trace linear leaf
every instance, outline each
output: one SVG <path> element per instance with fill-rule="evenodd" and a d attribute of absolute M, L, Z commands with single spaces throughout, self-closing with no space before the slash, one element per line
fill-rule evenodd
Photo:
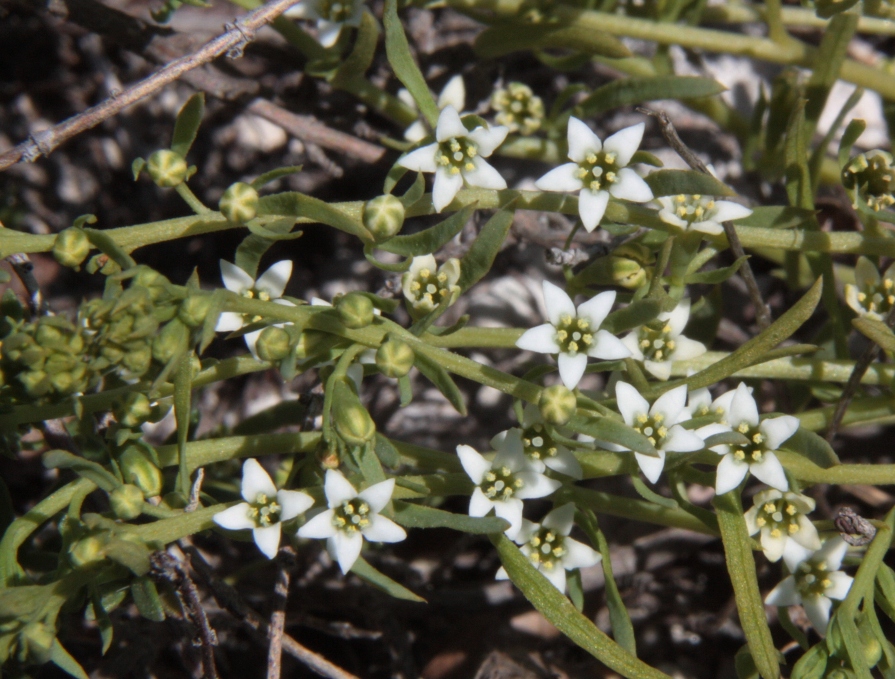
<path fill-rule="evenodd" d="M 630 450 L 654 457 L 658 457 L 658 452 L 646 437 L 620 421 L 609 417 L 590 418 L 579 415 L 575 415 L 567 425 L 569 429 L 592 437 L 598 441 L 603 441 L 616 444 Z"/>
<path fill-rule="evenodd" d="M 42 461 L 45 468 L 49 469 L 60 468 L 71 469 L 84 478 L 88 479 L 107 492 L 110 492 L 121 484 L 111 472 L 95 462 L 62 450 L 52 450 L 43 455 Z"/>
<path fill-rule="evenodd" d="M 448 372 L 438 363 L 420 352 L 416 352 L 414 364 L 423 375 L 432 382 L 459 413 L 465 416 L 467 412 L 463 396 Z"/>
<path fill-rule="evenodd" d="M 377 248 L 403 256 L 418 256 L 434 253 L 461 231 L 475 210 L 475 205 L 468 205 L 437 225 L 414 234 L 397 236 L 381 244 L 377 244 Z"/>
<path fill-rule="evenodd" d="M 366 243 L 373 240 L 372 236 L 360 222 L 353 219 L 343 212 L 320 200 L 298 192 L 284 192 L 268 196 L 260 197 L 258 211 L 259 216 L 264 215 L 277 215 L 302 217 L 331 226 L 345 232 L 356 236 Z"/>
<path fill-rule="evenodd" d="M 501 249 L 514 219 L 514 214 L 511 204 L 496 212 L 485 224 L 476 239 L 461 260 L 461 270 L 458 285 L 464 292 L 486 275 L 493 265 L 494 260 Z"/>
<path fill-rule="evenodd" d="M 576 106 L 574 110 L 581 113 L 581 117 L 589 117 L 614 108 L 662 99 L 691 99 L 717 95 L 728 89 L 720 83 L 711 78 L 692 76 L 663 76 L 621 78 L 600 87 Z M 712 195 L 729 195 L 727 194 L 708 194 Z"/>
<path fill-rule="evenodd" d="M 380 32 L 378 21 L 368 11 L 364 11 L 362 17 L 356 40 L 351 52 L 347 58 L 343 61 L 330 81 L 333 87 L 340 88 L 344 85 L 363 76 L 369 68 L 374 56 Z"/>
<path fill-rule="evenodd" d="M 895 333 L 882 321 L 865 317 L 857 317 L 852 320 L 852 325 L 862 334 L 887 351 L 895 351 Z"/>
<path fill-rule="evenodd" d="M 50 650 L 50 661 L 52 662 L 69 675 L 78 679 L 90 679 L 85 671 L 81 666 L 60 643 L 58 639 L 55 639 Z"/>
<path fill-rule="evenodd" d="M 200 92 L 190 97 L 178 113 L 172 137 L 171 150 L 185 158 L 196 137 L 204 112 L 204 93 Z"/>
<path fill-rule="evenodd" d="M 359 557 L 350 570 L 361 578 L 395 598 L 416 602 L 425 603 L 427 601 L 374 568 L 367 562 L 363 558 Z"/>
<path fill-rule="evenodd" d="M 418 66 L 413 58 L 403 27 L 397 12 L 397 0 L 386 0 L 383 15 L 385 34 L 386 55 L 396 76 L 404 85 L 415 101 L 419 109 L 432 129 L 436 128 L 439 115 L 439 109 Z"/>
<path fill-rule="evenodd" d="M 135 579 L 130 587 L 131 595 L 136 606 L 141 615 L 151 621 L 160 622 L 165 620 L 165 611 L 153 581 L 147 577 L 143 576 Z"/>
<path fill-rule="evenodd" d="M 471 517 L 465 514 L 457 514 L 427 506 L 408 503 L 401 501 L 394 501 L 395 521 L 408 528 L 448 528 L 466 533 L 479 534 L 501 533 L 509 527 L 509 523 L 502 519 L 495 516 L 480 518 Z"/>
<path fill-rule="evenodd" d="M 713 196 L 736 196 L 735 192 L 722 182 L 711 175 L 691 170 L 669 170 L 653 171 L 644 178 L 655 196 L 664 196 L 684 194 L 699 194 Z"/>
<path fill-rule="evenodd" d="M 516 24 L 502 24 L 487 29 L 478 35 L 473 46 L 478 56 L 488 59 L 519 51 L 530 51 L 551 48 L 561 48 L 575 50 L 586 54 L 617 58 L 632 56 L 630 50 L 618 39 L 607 33 L 584 29 L 575 25 L 542 24 L 538 25 Z M 575 54 L 573 63 L 577 63 L 578 55 Z"/>

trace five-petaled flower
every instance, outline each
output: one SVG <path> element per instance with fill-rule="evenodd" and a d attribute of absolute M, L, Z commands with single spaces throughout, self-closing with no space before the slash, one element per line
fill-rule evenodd
<path fill-rule="evenodd" d="M 432 254 L 414 257 L 408 270 L 402 275 L 401 284 L 403 293 L 413 312 L 423 314 L 431 312 L 447 298 L 448 305 L 454 304 L 461 291 L 457 284 L 461 273 L 460 259 L 450 258 L 439 267 Z"/>
<path fill-rule="evenodd" d="M 779 583 L 766 597 L 765 603 L 769 605 L 782 606 L 802 605 L 809 620 L 817 632 L 824 635 L 828 626 L 833 599 L 842 600 L 847 596 L 853 581 L 852 577 L 839 570 L 848 548 L 847 543 L 838 536 L 825 541 L 819 550 L 801 558 L 788 558 L 787 553 L 782 556 L 792 574 Z"/>
<path fill-rule="evenodd" d="M 449 104 L 441 112 L 437 123 L 434 143 L 415 150 L 398 160 L 398 164 L 410 170 L 435 173 L 432 195 L 433 205 L 438 213 L 451 202 L 464 184 L 489 189 L 505 189 L 508 185 L 498 172 L 483 159 L 490 156 L 496 148 L 501 145 L 509 132 L 504 126 L 477 127 L 471 131 L 467 130 L 455 108 Z"/>
<path fill-rule="evenodd" d="M 645 369 L 660 380 L 667 381 L 671 374 L 672 361 L 680 361 L 698 357 L 706 352 L 706 345 L 681 335 L 690 317 L 690 300 L 688 298 L 680 301 L 672 311 L 659 314 L 656 320 L 639 327 L 624 337 L 622 341 L 630 351 L 633 358 L 643 363 Z"/>
<path fill-rule="evenodd" d="M 574 524 L 575 503 L 567 503 L 553 510 L 545 516 L 541 524 L 534 523 L 523 519 L 521 528 L 514 540 L 531 562 L 559 591 L 564 593 L 566 588 L 566 571 L 593 566 L 601 562 L 601 554 L 585 544 L 568 537 Z M 508 579 L 508 574 L 502 566 L 494 576 L 499 580 Z"/>
<path fill-rule="evenodd" d="M 525 456 L 519 429 L 513 429 L 501 440 L 494 459 L 490 461 L 468 445 L 458 445 L 457 453 L 464 470 L 476 486 L 470 499 L 469 514 L 474 517 L 484 517 L 493 509 L 497 516 L 506 520 L 510 525 L 504 533 L 513 540 L 522 527 L 523 500 L 545 497 L 557 490 L 563 484 L 532 469 Z"/>
<path fill-rule="evenodd" d="M 600 327 L 611 309 L 616 297 L 615 291 L 603 292 L 577 307 L 567 293 L 554 284 L 544 281 L 543 290 L 549 322 L 528 330 L 515 342 L 518 348 L 541 353 L 558 354 L 557 360 L 560 377 L 567 388 L 575 389 L 585 372 L 588 357 L 606 360 L 617 360 L 630 357 L 631 353 L 618 338 Z"/>
<path fill-rule="evenodd" d="M 642 203 L 653 199 L 653 194 L 647 183 L 632 169 L 627 167 L 639 146 L 644 132 L 644 124 L 640 123 L 616 132 L 603 142 L 579 119 L 571 117 L 568 126 L 568 158 L 573 162 L 564 164 L 550 171 L 536 182 L 536 188 L 545 191 L 572 192 L 580 190 L 578 199 L 579 213 L 582 223 L 588 232 L 593 231 L 599 224 L 605 212 L 610 197 Z"/>
<path fill-rule="evenodd" d="M 774 452 L 798 430 L 799 418 L 785 415 L 760 420 L 757 405 L 745 383 L 740 383 L 729 401 L 720 397 L 712 405 L 723 403 L 725 407 L 724 422 L 703 427 L 701 432 L 709 435 L 731 430 L 745 436 L 746 442 L 742 444 L 719 444 L 710 448 L 723 456 L 717 467 L 715 490 L 719 495 L 737 488 L 749 472 L 766 484 L 780 491 L 787 491 L 789 486 L 783 467 Z"/>
<path fill-rule="evenodd" d="M 214 515 L 213 519 L 216 524 L 228 530 L 252 530 L 255 543 L 263 554 L 271 559 L 275 557 L 278 550 L 281 536 L 281 522 L 293 519 L 311 507 L 314 502 L 310 496 L 300 491 L 278 490 L 268 474 L 255 459 L 247 459 L 243 465 L 241 487 L 241 494 L 245 502 L 240 503 Z"/>
<path fill-rule="evenodd" d="M 867 257 L 860 256 L 855 268 L 855 284 L 845 284 L 845 298 L 848 305 L 860 316 L 883 321 L 895 304 L 895 263 L 891 264 L 881 277 L 877 268 Z"/>
<path fill-rule="evenodd" d="M 292 272 L 292 261 L 286 260 L 275 263 L 262 275 L 256 280 L 235 264 L 220 259 L 220 267 L 225 288 L 246 298 L 272 302 L 293 307 L 293 302 L 281 299 Z M 262 320 L 260 316 L 255 317 L 234 312 L 221 312 L 215 329 L 219 332 L 233 332 L 239 330 L 245 326 Z M 258 358 L 256 347 L 258 338 L 263 330 L 263 328 L 245 334 L 244 338 L 249 349 L 255 358 Z"/>
<path fill-rule="evenodd" d="M 322 46 L 329 48 L 335 45 L 344 26 L 359 27 L 362 19 L 364 4 L 363 0 L 302 0 L 284 12 L 285 17 L 317 21 L 318 40 Z"/>
<path fill-rule="evenodd" d="M 815 509 L 815 502 L 812 498 L 793 492 L 784 492 L 774 489 L 769 489 L 755 494 L 753 507 L 744 514 L 750 536 L 760 532 L 760 543 L 764 554 L 769 561 L 775 562 L 785 555 L 801 555 L 803 551 L 813 552 L 819 549 L 821 545 L 816 528 L 806 515 Z"/>
<path fill-rule="evenodd" d="M 529 465 L 534 471 L 543 472 L 548 468 L 576 479 L 582 479 L 583 471 L 576 457 L 567 447 L 555 440 L 552 434 L 553 429 L 545 423 L 538 407 L 533 404 L 527 404 L 523 412 L 521 427 L 521 436 L 523 447 L 523 452 L 527 459 Z M 511 429 L 500 433 L 492 439 L 491 446 L 498 450 Z M 562 434 L 561 429 L 558 433 Z"/>
<path fill-rule="evenodd" d="M 402 541 L 406 538 L 406 532 L 397 524 L 380 513 L 390 501 L 394 490 L 395 480 L 391 479 L 377 483 L 360 492 L 339 471 L 330 469 L 325 474 L 324 488 L 328 509 L 313 517 L 298 530 L 298 537 L 326 539 L 328 551 L 338 563 L 343 573 L 347 573 L 360 555 L 364 540 L 391 543 Z"/>
<path fill-rule="evenodd" d="M 726 221 L 732 221 L 744 218 L 752 214 L 752 210 L 732 201 L 719 200 L 712 197 L 695 194 L 681 194 L 676 196 L 669 196 L 656 198 L 660 204 L 659 217 L 665 222 L 686 231 L 697 231 L 711 235 L 717 235 L 725 232 L 722 223 Z"/>

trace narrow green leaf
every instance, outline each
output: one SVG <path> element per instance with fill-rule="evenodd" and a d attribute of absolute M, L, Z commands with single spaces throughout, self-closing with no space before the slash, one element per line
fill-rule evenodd
<path fill-rule="evenodd" d="M 566 426 L 573 431 L 590 436 L 597 440 L 616 444 L 630 450 L 654 457 L 658 457 L 658 452 L 645 436 L 618 420 L 609 417 L 591 418 L 576 414 Z"/>
<path fill-rule="evenodd" d="M 339 67 L 330 81 L 333 87 L 340 88 L 352 81 L 362 78 L 369 68 L 374 56 L 380 32 L 378 21 L 368 11 L 364 11 L 352 51 Z"/>
<path fill-rule="evenodd" d="M 838 162 L 841 170 L 849 163 L 853 146 L 866 128 L 866 122 L 861 119 L 854 119 L 849 122 L 840 141 L 838 153 Z"/>
<path fill-rule="evenodd" d="M 400 198 L 402 204 L 405 208 L 409 208 L 422 198 L 425 192 L 425 178 L 423 173 L 417 173 L 416 178 L 410 188 Z"/>
<path fill-rule="evenodd" d="M 717 512 L 718 522 L 727 559 L 727 565 L 734 591 L 739 617 L 752 657 L 759 672 L 764 679 L 778 679 L 780 672 L 776 649 L 766 619 L 763 602 L 758 584 L 755 564 L 749 535 L 739 497 L 735 491 L 714 498 L 713 502 Z"/>
<path fill-rule="evenodd" d="M 281 219 L 275 220 L 267 224 L 263 233 L 256 229 L 245 238 L 237 248 L 234 259 L 234 263 L 253 278 L 257 278 L 260 260 L 275 241 L 277 235 L 290 233 L 295 223 L 293 216 Z M 267 237 L 273 234 L 273 238 Z"/>
<path fill-rule="evenodd" d="M 722 196 L 727 197 L 737 195 L 727 185 L 710 175 L 690 170 L 659 170 L 650 173 L 644 178 L 655 196 L 664 196 L 684 194 L 699 194 L 713 196 Z"/>
<path fill-rule="evenodd" d="M 828 469 L 840 464 L 840 460 L 831 446 L 825 439 L 814 432 L 801 427 L 790 438 L 781 445 L 782 449 L 793 451 L 806 458 L 823 469 Z"/>
<path fill-rule="evenodd" d="M 646 664 L 628 652 L 599 629 L 586 617 L 576 610 L 572 603 L 549 582 L 504 534 L 492 534 L 491 539 L 497 549 L 502 562 L 513 583 L 518 587 L 535 608 L 572 641 L 608 667 L 623 676 L 635 679 L 671 679 L 668 675 Z"/>
<path fill-rule="evenodd" d="M 50 650 L 50 661 L 52 662 L 69 675 L 78 679 L 89 679 L 89 677 L 81 666 L 60 643 L 58 639 L 55 639 Z"/>
<path fill-rule="evenodd" d="M 426 603 L 426 600 L 411 591 L 388 577 L 374 568 L 360 556 L 350 570 L 364 580 L 395 598 L 415 602 Z"/>
<path fill-rule="evenodd" d="M 405 407 L 411 403 L 413 398 L 412 383 L 408 374 L 398 379 L 398 383 L 400 399 L 400 406 Z"/>
<path fill-rule="evenodd" d="M 381 249 L 396 254 L 406 256 L 418 256 L 434 253 L 459 233 L 468 221 L 476 208 L 474 204 L 465 207 L 438 224 L 432 227 L 411 235 L 400 235 L 390 239 L 386 242 L 375 246 Z"/>
<path fill-rule="evenodd" d="M 149 572 L 150 564 L 150 550 L 144 544 L 128 540 L 112 539 L 104 548 L 104 554 L 110 559 L 124 566 L 133 572 L 136 576 L 142 576 Z"/>
<path fill-rule="evenodd" d="M 260 189 L 270 183 L 283 177 L 298 173 L 302 170 L 303 166 L 299 165 L 300 166 L 289 166 L 278 168 L 262 174 L 251 182 L 251 186 L 256 189 Z"/>
<path fill-rule="evenodd" d="M 847 49 L 857 28 L 859 17 L 853 13 L 844 13 L 836 16 L 829 22 L 824 31 L 823 36 L 815 54 L 812 74 L 807 83 L 805 92 L 808 100 L 805 109 L 805 115 L 808 126 L 806 133 L 810 136 L 814 131 L 828 98 L 831 89 L 838 78 L 841 67 L 847 55 Z"/>
<path fill-rule="evenodd" d="M 479 534 L 501 533 L 508 528 L 509 524 L 505 520 L 495 516 L 480 518 L 471 517 L 465 514 L 457 514 L 427 506 L 408 503 L 401 501 L 394 501 L 395 521 L 408 528 L 448 528 L 466 533 Z"/>
<path fill-rule="evenodd" d="M 373 238 L 363 225 L 343 212 L 320 200 L 298 192 L 284 192 L 262 197 L 259 201 L 258 212 L 259 216 L 268 215 L 276 215 L 304 217 L 316 222 L 323 223 L 358 237 L 365 242 L 371 242 Z"/>
<path fill-rule="evenodd" d="M 821 641 L 806 652 L 795 665 L 791 675 L 791 679 L 822 679 L 825 675 L 828 659 L 828 655 L 825 642 Z"/>
<path fill-rule="evenodd" d="M 895 333 L 882 321 L 866 317 L 857 317 L 852 320 L 852 325 L 862 334 L 878 345 L 886 351 L 895 351 Z"/>
<path fill-rule="evenodd" d="M 436 128 L 439 115 L 439 109 L 418 66 L 414 60 L 401 22 L 397 12 L 397 0 L 386 0 L 383 15 L 385 34 L 386 55 L 395 75 L 402 82 L 417 104 L 419 109 L 432 129 Z"/>
<path fill-rule="evenodd" d="M 589 117 L 619 107 L 640 104 L 644 102 L 663 99 L 693 99 L 716 95 L 726 91 L 726 87 L 713 79 L 705 77 L 660 75 L 662 76 L 620 78 L 600 87 L 576 106 L 574 110 L 582 115 L 577 117 Z M 709 195 L 731 195 L 728 193 L 720 193 L 692 191 L 686 193 L 705 193 Z"/>
<path fill-rule="evenodd" d="M 99 464 L 63 450 L 52 450 L 44 454 L 42 461 L 45 468 L 50 469 L 71 469 L 84 478 L 88 479 L 107 492 L 111 492 L 120 485 L 118 479 L 108 470 Z"/>
<path fill-rule="evenodd" d="M 164 608 L 153 581 L 147 577 L 137 577 L 132 583 L 130 589 L 131 595 L 138 610 L 143 617 L 155 622 L 160 622 L 165 620 L 165 615 Z"/>
<path fill-rule="evenodd" d="M 136 262 L 122 249 L 108 233 L 95 229 L 85 228 L 83 230 L 89 241 L 123 269 L 128 269 L 136 266 Z"/>
<path fill-rule="evenodd" d="M 192 353 L 187 351 L 181 357 L 174 376 L 174 407 L 177 430 L 177 439 L 179 466 L 178 477 L 176 487 L 185 499 L 189 498 L 191 490 L 190 474 L 187 461 L 186 446 L 189 433 L 191 417 Z"/>
<path fill-rule="evenodd" d="M 511 203 L 494 214 L 482 228 L 478 236 L 461 260 L 461 269 L 458 284 L 463 293 L 484 277 L 490 270 L 497 255 L 501 249 L 514 219 L 514 212 Z"/>
<path fill-rule="evenodd" d="M 738 679 L 759 679 L 758 671 L 747 644 L 739 649 L 735 656 L 735 667 Z"/>
<path fill-rule="evenodd" d="M 273 242 L 291 240 L 297 239 L 303 235 L 303 231 L 298 231 L 292 232 L 291 229 L 295 222 L 294 218 L 284 218 L 286 219 L 277 220 L 271 224 L 263 225 L 257 220 L 251 220 L 245 224 L 251 234 Z M 273 224 L 281 228 L 270 228 Z"/>
<path fill-rule="evenodd" d="M 487 28 L 478 35 L 474 43 L 474 49 L 479 57 L 489 59 L 520 51 L 530 51 L 557 48 L 576 50 L 586 55 L 597 55 L 612 58 L 622 58 L 631 56 L 630 50 L 617 38 L 607 33 L 585 29 L 573 24 L 545 23 L 539 24 L 502 24 Z M 572 65 L 579 64 L 580 55 L 573 55 Z M 544 55 L 548 60 L 550 55 Z"/>
<path fill-rule="evenodd" d="M 382 465 L 393 469 L 398 467 L 401 463 L 400 454 L 388 438 L 377 432 L 375 436 L 375 445 L 374 450 Z"/>
<path fill-rule="evenodd" d="M 671 498 L 667 498 L 657 493 L 651 489 L 637 476 L 633 476 L 632 480 L 635 490 L 642 498 L 651 503 L 672 510 L 680 509 L 679 503 L 675 500 Z"/>
<path fill-rule="evenodd" d="M 737 221 L 737 225 L 782 229 L 795 228 L 815 217 L 815 211 L 792 206 L 759 206 L 754 208 L 752 214 Z"/>
<path fill-rule="evenodd" d="M 881 564 L 876 576 L 875 589 L 875 599 L 877 604 L 890 619 L 895 623 L 895 571 L 885 564 Z"/>
<path fill-rule="evenodd" d="M 823 162 L 827 157 L 829 147 L 840 130 L 846 117 L 864 96 L 865 92 L 863 88 L 857 87 L 846 100 L 826 133 L 812 151 L 809 163 L 810 172 L 813 179 L 815 193 L 820 183 Z"/>
<path fill-rule="evenodd" d="M 736 259 L 734 263 L 727 267 L 706 271 L 689 274 L 684 278 L 685 283 L 690 284 L 718 284 L 723 282 L 735 275 L 739 268 L 749 259 L 748 255 Z"/>
<path fill-rule="evenodd" d="M 460 414 L 465 416 L 467 412 L 463 396 L 459 389 L 447 371 L 438 363 L 421 352 L 416 352 L 414 364 L 419 370 L 445 397 Z"/>
<path fill-rule="evenodd" d="M 614 334 L 619 334 L 625 331 L 638 327 L 656 319 L 663 310 L 662 305 L 657 299 L 642 299 L 633 302 L 624 308 L 611 313 L 606 318 L 601 326 L 602 329 Z"/>
<path fill-rule="evenodd" d="M 96 623 L 100 631 L 102 644 L 102 655 L 105 655 L 109 648 L 113 639 L 114 629 L 110 618 L 107 611 L 103 605 L 102 600 L 96 587 L 91 585 L 91 605 L 87 608 L 93 612 L 93 619 Z"/>
<path fill-rule="evenodd" d="M 186 157 L 196 137 L 203 116 L 205 100 L 202 91 L 192 95 L 183 106 L 178 114 L 175 125 L 170 149 L 179 155 Z"/>

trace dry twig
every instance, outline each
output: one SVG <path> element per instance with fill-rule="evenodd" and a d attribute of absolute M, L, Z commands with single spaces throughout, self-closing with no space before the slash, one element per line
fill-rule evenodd
<path fill-rule="evenodd" d="M 274 592 L 274 607 L 272 612 L 268 629 L 269 644 L 267 670 L 267 679 L 280 679 L 281 673 L 281 661 L 286 609 L 290 580 L 290 572 L 293 565 L 294 552 L 289 547 L 281 549 L 276 558 L 278 569 Z"/>

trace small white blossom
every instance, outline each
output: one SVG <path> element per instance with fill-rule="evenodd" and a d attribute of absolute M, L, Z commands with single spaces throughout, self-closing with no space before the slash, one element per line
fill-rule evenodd
<path fill-rule="evenodd" d="M 435 173 L 432 196 L 433 205 L 438 213 L 453 200 L 464 184 L 489 189 L 506 189 L 506 182 L 497 171 L 483 159 L 489 157 L 503 142 L 509 132 L 504 126 L 478 127 L 470 132 L 464 126 L 456 109 L 448 104 L 440 113 L 435 132 L 436 142 L 413 151 L 398 160 L 398 165 L 414 171 Z"/>
<path fill-rule="evenodd" d="M 527 556 L 532 564 L 561 592 L 566 593 L 566 571 L 593 566 L 601 562 L 601 554 L 585 544 L 568 537 L 574 524 L 575 503 L 567 503 L 548 513 L 540 525 L 523 519 L 521 528 L 514 541 L 521 546 L 520 550 Z M 502 566 L 495 575 L 496 579 L 501 580 L 510 578 Z"/>
<path fill-rule="evenodd" d="M 451 257 L 439 267 L 432 254 L 414 257 L 408 270 L 402 275 L 401 282 L 402 290 L 405 298 L 415 312 L 425 314 L 434 310 L 446 297 L 450 299 L 449 304 L 453 304 L 459 295 L 460 289 L 457 284 L 460 278 L 461 270 L 460 260 Z"/>
<path fill-rule="evenodd" d="M 337 561 L 343 573 L 347 573 L 360 555 L 364 540 L 375 542 L 395 543 L 406 539 L 406 533 L 402 527 L 380 514 L 391 499 L 396 481 L 391 479 L 375 484 L 359 493 L 340 471 L 328 469 L 325 476 L 324 488 L 328 509 L 313 517 L 298 530 L 298 536 L 304 538 L 327 539 L 327 548 L 332 557 Z"/>
<path fill-rule="evenodd" d="M 575 389 L 586 370 L 588 357 L 606 360 L 617 360 L 627 358 L 632 354 L 618 338 L 600 327 L 611 309 L 616 297 L 615 291 L 603 292 L 577 307 L 566 292 L 554 284 L 544 281 L 543 290 L 549 322 L 528 330 L 517 340 L 516 346 L 521 349 L 540 353 L 557 354 L 558 370 L 563 383 L 568 389 Z"/>
<path fill-rule="evenodd" d="M 457 453 L 464 470 L 476 486 L 470 499 L 469 514 L 474 517 L 484 517 L 493 509 L 497 516 L 506 520 L 511 525 L 504 533 L 513 540 L 519 532 L 522 525 L 523 500 L 545 497 L 557 490 L 562 484 L 535 471 L 529 466 L 524 454 L 519 430 L 510 430 L 500 443 L 495 456 L 491 462 L 469 445 L 458 445 Z"/>
<path fill-rule="evenodd" d="M 697 433 L 684 428 L 679 424 L 691 418 L 686 406 L 687 396 L 687 385 L 681 385 L 662 394 L 651 406 L 632 384 L 619 381 L 616 385 L 617 407 L 623 418 L 626 425 L 646 437 L 658 452 L 658 458 L 634 451 L 635 458 L 645 477 L 652 483 L 656 483 L 663 471 L 667 452 L 690 452 L 701 450 L 704 446 L 703 438 Z M 601 446 L 609 450 L 621 452 L 627 450 L 619 445 L 606 442 L 598 442 Z"/>
<path fill-rule="evenodd" d="M 752 214 L 752 210 L 732 201 L 719 200 L 709 196 L 681 194 L 673 197 L 669 196 L 656 198 L 660 204 L 659 217 L 665 222 L 686 231 L 697 231 L 711 235 L 717 235 L 724 232 L 722 222 L 742 219 Z"/>
<path fill-rule="evenodd" d="M 463 111 L 465 107 L 466 91 L 462 76 L 456 74 L 447 82 L 437 98 L 437 105 L 440 111 L 451 105 L 456 111 Z M 417 120 L 405 129 L 404 139 L 415 143 L 423 140 L 428 135 L 428 128 L 423 120 Z M 399 99 L 415 110 L 418 108 L 416 102 L 410 93 L 402 87 L 397 94 Z"/>
<path fill-rule="evenodd" d="M 243 465 L 241 487 L 241 494 L 245 502 L 240 503 L 214 515 L 213 522 L 228 530 L 252 530 L 255 543 L 263 554 L 271 559 L 275 557 L 278 550 L 281 536 L 281 522 L 295 518 L 311 507 L 314 502 L 310 496 L 301 491 L 277 490 L 269 475 L 255 459 L 247 459 Z"/>
<path fill-rule="evenodd" d="M 579 119 L 571 117 L 568 126 L 568 158 L 573 162 L 564 164 L 550 171 L 536 182 L 536 187 L 543 191 L 573 192 L 580 191 L 578 198 L 579 214 L 585 228 L 589 233 L 598 226 L 605 212 L 610 197 L 642 203 L 653 199 L 653 194 L 647 183 L 632 169 L 627 167 L 641 142 L 645 125 L 641 123 L 618 131 L 603 142 Z"/>
<path fill-rule="evenodd" d="M 783 557 L 792 575 L 788 576 L 769 593 L 765 600 L 767 605 L 782 606 L 802 605 L 809 620 L 817 632 L 824 635 L 828 626 L 833 599 L 840 600 L 846 598 L 854 579 L 839 569 L 849 546 L 839 536 L 825 541 L 818 551 L 800 557 L 788 559 L 785 553 Z"/>
<path fill-rule="evenodd" d="M 744 514 L 750 536 L 760 532 L 760 543 L 764 554 L 769 561 L 776 562 L 794 549 L 800 554 L 802 549 L 811 552 L 818 550 L 821 545 L 816 528 L 806 515 L 815 509 L 815 501 L 811 498 L 801 494 L 770 489 L 755 494 L 753 507 Z"/>
<path fill-rule="evenodd" d="M 523 452 L 527 459 L 529 465 L 534 471 L 543 472 L 548 468 L 576 479 L 582 479 L 583 471 L 576 457 L 568 448 L 554 440 L 540 413 L 538 406 L 528 403 L 524 408 L 521 432 L 521 438 L 523 446 Z M 498 449 L 509 432 L 513 429 L 500 433 L 493 438 L 491 442 L 493 448 Z"/>
<path fill-rule="evenodd" d="M 735 431 L 745 436 L 749 443 L 744 445 L 723 445 L 712 446 L 712 450 L 723 456 L 717 467 L 715 492 L 722 494 L 737 488 L 749 472 L 766 484 L 780 491 L 787 491 L 789 487 L 783 467 L 774 452 L 796 432 L 799 426 L 798 418 L 786 415 L 759 420 L 758 406 L 745 383 L 740 383 L 735 391 L 726 393 L 714 401 L 712 406 L 724 411 L 724 421 L 717 425 L 709 425 L 699 430 L 706 436 L 725 431 Z"/>
<path fill-rule="evenodd" d="M 663 381 L 668 380 L 671 374 L 672 362 L 691 359 L 706 353 L 706 345 L 681 335 L 690 317 L 690 300 L 687 298 L 680 301 L 673 311 L 660 313 L 656 320 L 639 327 L 624 337 L 622 341 L 636 360 L 641 361 L 648 372 Z"/>
<path fill-rule="evenodd" d="M 291 18 L 303 19 L 317 22 L 318 40 L 322 46 L 329 48 L 335 45 L 344 26 L 358 28 L 361 23 L 364 5 L 363 0 L 303 0 L 284 12 L 284 16 Z"/>
<path fill-rule="evenodd" d="M 868 258 L 860 256 L 855 269 L 855 284 L 845 284 L 845 298 L 848 305 L 860 316 L 878 320 L 884 320 L 895 303 L 895 263 L 891 264 L 881 278 L 878 269 Z"/>
<path fill-rule="evenodd" d="M 281 299 L 292 272 L 292 261 L 284 260 L 274 264 L 256 280 L 235 264 L 220 259 L 220 266 L 224 285 L 226 289 L 247 298 L 273 302 L 288 306 L 294 306 L 292 302 Z M 219 332 L 234 332 L 247 325 L 260 321 L 262 317 L 232 312 L 221 312 L 215 329 Z M 244 338 L 249 349 L 254 357 L 258 358 L 256 347 L 257 341 L 263 329 L 259 329 L 245 334 Z"/>

